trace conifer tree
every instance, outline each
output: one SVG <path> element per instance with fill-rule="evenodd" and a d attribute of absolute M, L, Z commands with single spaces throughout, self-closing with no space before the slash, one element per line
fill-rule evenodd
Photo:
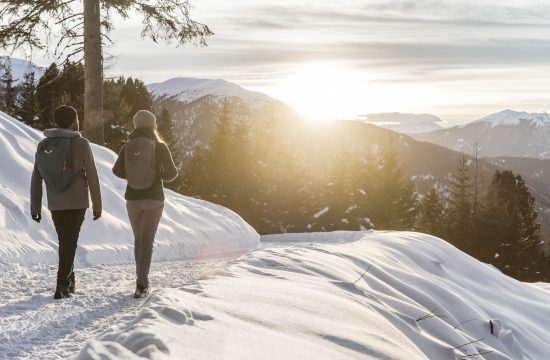
<path fill-rule="evenodd" d="M 357 177 L 357 182 L 354 191 L 354 203 L 351 212 L 360 229 L 370 229 L 377 226 L 376 222 L 377 213 L 380 209 L 377 208 L 377 190 L 379 178 L 378 173 L 379 172 L 377 154 L 375 154 L 371 148 L 367 148 L 357 159 L 357 162 L 354 166 L 354 172 Z"/>
<path fill-rule="evenodd" d="M 516 174 L 516 190 L 518 193 L 518 209 L 520 218 L 519 237 L 520 256 L 527 261 L 518 263 L 516 258 L 516 265 L 518 268 L 520 278 L 531 281 L 538 279 L 537 273 L 548 272 L 549 269 L 545 269 L 541 260 L 543 253 L 541 246 L 540 237 L 541 226 L 539 220 L 539 215 L 536 208 L 535 199 L 529 191 L 525 182 L 522 176 Z"/>
<path fill-rule="evenodd" d="M 232 129 L 230 115 L 230 107 L 228 99 L 225 99 L 213 134 L 207 148 L 195 147 L 194 156 L 190 162 L 185 168 L 184 173 L 183 188 L 191 195 L 223 205 L 227 206 L 230 189 L 229 184 L 231 173 L 230 153 L 232 145 Z"/>
<path fill-rule="evenodd" d="M 196 146 L 192 152 L 192 156 L 180 173 L 182 179 L 176 179 L 175 185 L 173 189 L 178 192 L 189 196 L 193 196 L 205 200 L 209 198 L 210 192 L 208 188 L 209 181 L 206 181 L 207 172 L 206 155 L 205 157 L 206 151 L 202 146 Z"/>
<path fill-rule="evenodd" d="M 334 230 L 359 230 L 362 223 L 357 217 L 358 215 L 356 201 L 356 190 L 358 186 L 359 180 L 355 174 L 359 170 L 360 162 L 347 151 L 343 149 L 339 153 L 335 154 L 329 161 L 331 166 L 327 177 L 321 192 L 312 195 L 316 201 L 311 202 L 317 206 L 312 206 L 310 211 L 314 214 L 327 207 L 328 211 L 317 219 L 313 219 L 315 223 L 313 228 L 307 230 L 313 231 Z"/>
<path fill-rule="evenodd" d="M 177 145 L 175 130 L 173 122 L 171 115 L 169 111 L 166 107 L 163 107 L 161 111 L 157 116 L 157 129 L 163 139 L 169 148 L 174 160 L 177 167 L 180 168 L 180 172 L 175 180 L 171 182 L 166 184 L 167 188 L 176 191 L 181 188 L 183 179 L 184 178 L 183 171 L 181 171 L 182 163 L 182 158 L 181 153 Z"/>
<path fill-rule="evenodd" d="M 444 210 L 440 196 L 436 188 L 434 186 L 425 194 L 419 207 L 417 229 L 421 232 L 437 236 L 442 236 L 444 232 Z"/>
<path fill-rule="evenodd" d="M 105 146 L 118 153 L 127 139 L 128 135 L 132 129 L 132 107 L 123 96 L 123 89 L 126 83 L 126 79 L 122 77 L 115 79 L 111 79 L 104 82 L 104 93 L 105 97 L 104 104 L 104 136 Z"/>
<path fill-rule="evenodd" d="M 469 252 L 472 248 L 472 202 L 471 183 L 469 173 L 464 154 L 463 154 L 456 171 L 451 179 L 450 186 L 450 191 L 448 203 L 447 219 L 448 229 L 448 240 L 460 248 L 464 251 Z"/>
<path fill-rule="evenodd" d="M 59 96 L 55 105 L 54 108 L 60 105 L 66 104 L 70 105 L 76 109 L 82 126 L 84 126 L 86 119 L 84 116 L 84 67 L 82 63 L 72 62 L 68 62 L 63 65 L 63 69 L 59 78 Z"/>
<path fill-rule="evenodd" d="M 30 125 L 34 125 L 35 118 L 38 114 L 38 105 L 34 73 L 32 71 L 24 74 L 24 78 L 21 87 L 19 102 L 17 113 L 21 121 L 25 122 L 25 123 Z"/>
<path fill-rule="evenodd" d="M 372 197 L 374 207 L 373 212 L 374 223 L 377 229 L 405 230 L 409 230 L 413 228 L 416 216 L 417 206 L 417 200 L 413 190 L 413 182 L 405 178 L 403 166 L 398 162 L 398 156 L 394 140 L 391 140 L 383 146 L 378 156 L 377 172 Z"/>
<path fill-rule="evenodd" d="M 11 70 L 11 66 L 8 62 L 4 67 L 4 69 L 0 81 L 3 89 L 2 93 L 1 104 L 2 110 L 9 115 L 14 116 L 16 115 L 17 106 L 16 101 L 16 91 L 12 74 Z"/>
<path fill-rule="evenodd" d="M 283 152 L 288 149 L 281 149 L 280 139 L 284 136 L 282 135 L 283 127 L 280 122 L 269 118 L 263 120 L 262 127 L 256 127 L 251 138 L 251 146 L 252 150 L 251 159 L 253 166 L 253 176 L 258 190 L 254 192 L 253 196 L 254 210 L 256 213 L 254 224 L 258 230 L 267 233 L 272 233 L 278 231 L 284 228 L 281 211 L 282 205 L 286 200 L 282 199 L 281 191 L 284 187 L 283 181 L 280 170 L 280 163 Z"/>
<path fill-rule="evenodd" d="M 137 79 L 120 77 L 119 78 L 108 80 L 104 82 L 104 89 L 105 97 L 104 106 L 105 142 L 106 146 L 116 152 L 120 151 L 129 134 L 133 129 L 133 115 L 140 109 L 151 110 L 152 106 L 152 99 L 143 82 Z"/>
<path fill-rule="evenodd" d="M 230 103 L 226 97 L 222 107 L 221 114 L 216 125 L 216 129 L 213 135 L 205 155 L 207 162 L 207 181 L 210 185 L 211 195 L 213 201 L 222 205 L 227 203 L 227 198 L 230 191 L 228 184 L 230 177 L 231 170 L 230 155 L 232 144 L 232 130 L 230 114 Z"/>
<path fill-rule="evenodd" d="M 232 126 L 231 143 L 227 160 L 229 165 L 227 182 L 228 186 L 227 193 L 229 207 L 234 211 L 240 214 L 247 220 L 252 218 L 255 211 L 255 207 L 252 199 L 258 188 L 256 173 L 253 167 L 252 158 L 253 151 L 250 136 L 250 127 L 244 122 L 237 122 Z"/>
<path fill-rule="evenodd" d="M 54 126 L 53 116 L 53 112 L 60 96 L 59 83 L 60 71 L 56 64 L 57 63 L 52 63 L 46 70 L 38 82 L 37 87 L 38 117 L 38 121 L 33 126 L 40 130 L 43 130 Z"/>
<path fill-rule="evenodd" d="M 131 111 L 132 117 L 135 112 L 141 110 L 152 110 L 152 98 L 145 85 L 141 80 L 130 77 L 125 80 L 124 86 L 123 84 L 121 95 L 124 100 L 131 106 Z"/>
<path fill-rule="evenodd" d="M 167 108 L 163 107 L 160 113 L 157 117 L 157 129 L 166 143 L 170 149 L 174 157 L 178 158 L 179 156 L 174 155 L 178 153 L 176 143 L 176 137 L 174 131 L 174 127 L 171 115 Z"/>
<path fill-rule="evenodd" d="M 524 280 L 528 280 L 536 275 L 536 272 L 541 270 L 540 265 L 541 250 L 539 245 L 540 239 L 538 219 L 534 198 L 529 192 L 522 177 L 518 175 L 514 175 L 512 171 L 506 170 L 495 172 L 488 190 L 484 206 L 483 226 L 484 232 L 483 236 L 484 242 L 480 244 L 481 250 L 480 258 L 485 261 L 493 263 L 504 272 L 508 274 Z"/>

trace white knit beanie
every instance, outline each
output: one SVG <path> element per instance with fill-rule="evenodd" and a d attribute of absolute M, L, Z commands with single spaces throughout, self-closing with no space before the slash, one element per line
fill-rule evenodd
<path fill-rule="evenodd" d="M 140 128 L 152 128 L 156 129 L 156 118 L 154 114 L 149 111 L 145 110 L 141 110 L 137 111 L 133 118 L 134 127 L 137 129 Z"/>

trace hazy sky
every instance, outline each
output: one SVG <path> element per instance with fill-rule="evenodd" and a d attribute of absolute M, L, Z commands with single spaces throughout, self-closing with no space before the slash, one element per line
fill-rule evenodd
<path fill-rule="evenodd" d="M 223 78 L 236 82 L 247 88 L 262 91 L 284 101 L 313 116 L 336 117 L 352 117 L 363 113 L 388 111 L 432 113 L 452 122 L 464 122 L 507 108 L 534 112 L 550 110 L 550 0 L 466 0 L 454 1 L 420 0 L 333 0 L 314 1 L 294 0 L 190 0 L 195 5 L 194 18 L 210 25 L 216 35 L 210 39 L 208 48 L 177 48 L 140 40 L 140 23 L 136 20 L 117 22 L 113 37 L 115 44 L 108 51 L 118 57 L 109 73 L 135 76 L 149 82 L 158 82 L 177 76 Z"/>

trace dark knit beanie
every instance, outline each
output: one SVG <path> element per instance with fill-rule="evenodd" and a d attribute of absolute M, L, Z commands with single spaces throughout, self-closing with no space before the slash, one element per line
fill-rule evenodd
<path fill-rule="evenodd" d="M 68 128 L 77 120 L 78 116 L 77 111 L 73 107 L 65 105 L 60 105 L 62 106 L 57 107 L 54 111 L 53 117 L 55 122 L 59 128 Z"/>

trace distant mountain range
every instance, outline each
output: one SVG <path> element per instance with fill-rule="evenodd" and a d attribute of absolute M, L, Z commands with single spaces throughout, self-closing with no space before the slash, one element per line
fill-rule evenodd
<path fill-rule="evenodd" d="M 477 143 L 479 157 L 526 157 L 540 159 L 550 159 L 550 114 L 544 113 L 531 113 L 506 110 L 466 124 L 444 129 L 413 135 L 416 139 L 433 143 L 455 150 L 473 154 Z"/>
<path fill-rule="evenodd" d="M 398 145 L 399 154 L 409 177 L 415 181 L 415 190 L 421 193 L 435 185 L 445 192 L 450 177 L 462 156 L 461 147 L 454 148 L 452 141 L 454 134 L 469 131 L 479 139 L 486 135 L 495 141 L 479 142 L 480 155 L 491 158 L 479 160 L 480 187 L 487 188 L 495 169 L 510 169 L 521 174 L 526 180 L 537 201 L 544 222 L 545 238 L 550 238 L 550 233 L 545 230 L 550 228 L 550 170 L 550 161 L 527 161 L 512 152 L 506 152 L 510 143 L 521 143 L 516 137 L 519 128 L 525 141 L 532 139 L 536 132 L 546 129 L 546 114 L 531 114 L 506 111 L 468 124 L 447 128 L 441 128 L 447 124 L 436 116 L 425 114 L 406 114 L 392 113 L 366 115 L 364 121 L 341 121 L 330 124 L 331 142 L 345 141 L 356 146 L 359 154 L 366 146 L 379 147 L 393 137 Z M 193 154 L 194 146 L 207 144 L 215 128 L 215 124 L 220 115 L 223 99 L 226 95 L 231 107 L 230 113 L 234 121 L 244 121 L 252 130 L 256 126 L 263 126 L 270 120 L 286 121 L 289 126 L 297 125 L 303 119 L 295 110 L 279 101 L 246 90 L 225 81 L 189 81 L 181 79 L 160 84 L 179 84 L 175 87 L 161 90 L 156 83 L 148 86 L 158 96 L 154 103 L 157 110 L 164 106 L 172 113 L 178 140 L 185 157 L 189 158 Z M 216 85 L 216 91 L 209 91 L 208 83 L 239 90 L 230 94 Z M 473 174 L 473 159 L 466 150 L 468 163 Z M 197 92 L 195 85 L 190 92 L 186 86 L 190 84 L 202 84 Z M 447 137 L 439 144 L 435 141 L 439 135 Z M 457 137 L 455 144 L 466 143 Z M 247 95 L 243 99 L 238 94 L 243 92 Z M 500 135 L 491 135 L 491 131 L 497 131 Z M 412 134 L 400 134 L 393 130 Z M 521 151 L 520 144 L 515 149 Z M 463 139 L 468 137 L 462 133 Z"/>
<path fill-rule="evenodd" d="M 0 77 L 4 74 L 6 67 L 10 67 L 15 86 L 22 81 L 25 74 L 30 72 L 34 73 L 36 82 L 43 75 L 46 69 L 42 67 L 38 66 L 33 63 L 29 61 L 20 59 L 4 57 L 0 57 Z"/>
<path fill-rule="evenodd" d="M 473 144 L 477 141 L 481 159 L 479 165 L 482 187 L 487 186 L 491 175 L 497 169 L 510 169 L 523 175 L 537 200 L 546 229 L 550 228 L 550 139 L 550 114 L 534 114 L 507 110 L 467 124 L 446 128 L 440 128 L 446 125 L 440 118 L 427 114 L 409 114 L 391 113 L 366 115 L 364 121 L 342 121 L 329 124 L 332 142 L 345 141 L 356 145 L 358 155 L 368 146 L 376 148 L 393 138 L 398 146 L 400 158 L 407 170 L 407 175 L 415 181 L 415 191 L 423 192 L 436 184 L 444 192 L 450 175 L 454 172 L 463 151 L 467 154 L 468 163 L 471 167 L 473 162 L 470 156 Z M 156 112 L 165 107 L 171 112 L 175 127 L 175 135 L 185 158 L 189 159 L 197 145 L 207 145 L 221 112 L 224 97 L 229 103 L 232 120 L 236 122 L 246 122 L 252 131 L 256 126 L 263 126 L 273 120 L 284 121 L 291 127 L 304 119 L 293 108 L 264 94 L 247 90 L 238 85 L 222 80 L 175 78 L 161 83 L 149 84 L 148 89 L 156 96 L 154 104 Z M 11 59 L 15 75 L 22 76 L 28 65 Z M 409 133 L 410 136 L 396 132 Z M 37 71 L 44 70 L 36 67 Z"/>
<path fill-rule="evenodd" d="M 447 123 L 437 116 L 429 114 L 413 114 L 392 112 L 394 113 L 388 113 L 368 114 L 362 115 L 366 123 L 370 123 L 379 126 L 398 132 L 408 134 L 415 134 L 429 132 L 441 129 L 447 127 Z"/>

